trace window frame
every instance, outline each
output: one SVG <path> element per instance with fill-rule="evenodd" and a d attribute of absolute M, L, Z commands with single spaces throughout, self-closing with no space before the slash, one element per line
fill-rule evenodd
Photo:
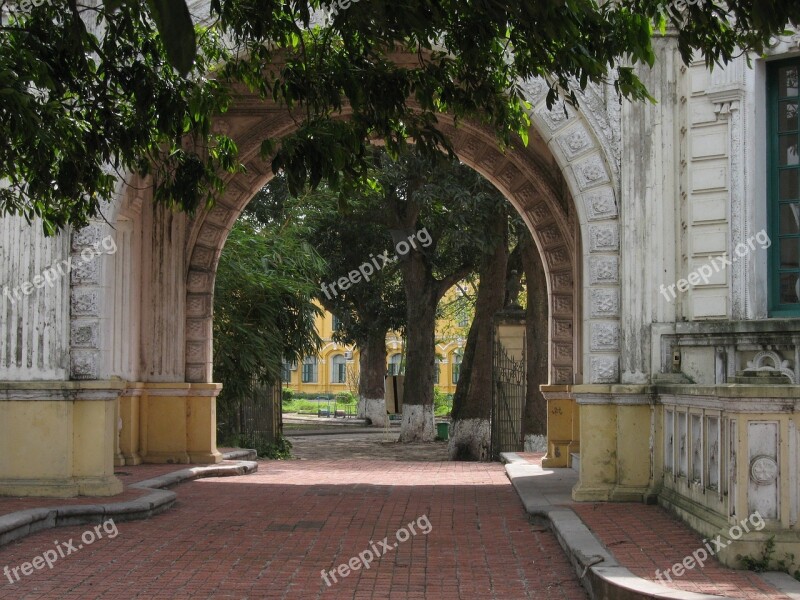
<path fill-rule="evenodd" d="M 799 88 L 800 86 L 800 56 L 783 60 L 771 62 L 767 65 L 767 133 L 768 137 L 767 150 L 767 227 L 771 245 L 768 250 L 768 308 L 770 317 L 800 317 L 800 302 L 790 304 L 780 303 L 780 276 L 782 272 L 791 272 L 791 269 L 780 270 L 780 241 L 788 236 L 795 236 L 800 247 L 800 234 L 780 234 L 780 210 L 781 206 L 780 189 L 780 172 L 787 169 L 785 165 L 782 169 L 779 163 L 779 146 L 780 142 L 779 123 L 779 107 L 782 100 L 779 96 L 779 70 L 788 66 L 795 66 L 798 70 Z M 795 134 L 798 138 L 798 146 L 800 150 L 800 117 L 798 117 L 798 128 Z M 793 166 L 800 178 L 800 164 Z M 800 92 L 797 97 L 800 107 Z M 800 197 L 795 201 L 800 202 Z"/>
<path fill-rule="evenodd" d="M 461 366 L 463 359 L 463 350 L 457 350 L 452 353 L 451 365 L 452 363 L 451 374 L 451 378 L 452 384 L 457 385 L 458 381 L 460 377 Z M 459 360 L 456 360 L 457 356 Z"/>
<path fill-rule="evenodd" d="M 289 361 L 284 360 L 282 363 L 281 374 L 281 378 L 282 382 L 286 383 L 291 381 L 291 371 L 292 373 L 291 364 Z"/>
<path fill-rule="evenodd" d="M 345 384 L 347 381 L 346 367 L 347 363 L 344 354 L 338 353 L 330 357 L 331 370 L 330 374 L 331 384 Z M 341 367 L 340 373 L 336 373 L 337 367 Z M 339 364 L 335 361 L 339 358 L 341 358 L 341 363 Z M 341 378 L 336 376 L 341 374 Z"/>
<path fill-rule="evenodd" d="M 301 378 L 301 383 L 307 383 L 314 384 L 318 383 L 318 366 L 319 362 L 317 357 L 305 357 L 303 360 Z M 307 377 L 307 367 L 311 368 L 312 377 Z"/>
<path fill-rule="evenodd" d="M 402 374 L 401 370 L 402 366 L 402 353 L 396 352 L 389 356 L 388 362 L 387 375 L 390 376 L 398 376 Z M 393 362 L 394 357 L 399 357 L 396 363 Z M 394 372 L 394 368 L 395 364 L 398 371 Z"/>

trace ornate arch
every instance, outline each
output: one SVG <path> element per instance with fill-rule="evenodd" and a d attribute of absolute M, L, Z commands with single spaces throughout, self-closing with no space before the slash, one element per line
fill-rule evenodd
<path fill-rule="evenodd" d="M 605 111 L 595 89 L 582 96 L 593 116 L 588 119 L 582 109 L 556 107 L 549 111 L 544 104 L 543 83 L 534 81 L 525 85 L 532 107 L 532 127 L 529 146 L 501 152 L 492 134 L 480 127 L 464 123 L 457 128 L 444 120 L 441 127 L 451 137 L 458 157 L 492 182 L 518 210 L 531 231 L 546 269 L 550 302 L 549 367 L 550 384 L 591 383 L 611 383 L 619 381 L 620 317 L 619 269 L 620 265 L 618 211 L 616 184 L 619 167 L 618 143 L 614 145 L 613 119 Z M 187 382 L 210 382 L 212 378 L 212 323 L 214 279 L 218 259 L 230 229 L 256 191 L 272 177 L 269 166 L 258 157 L 261 139 L 284 135 L 295 126 L 285 111 L 266 104 L 257 98 L 245 95 L 214 126 L 235 138 L 248 171 L 230 178 L 224 195 L 214 208 L 197 216 L 188 226 L 186 252 L 186 319 L 185 374 Z"/>

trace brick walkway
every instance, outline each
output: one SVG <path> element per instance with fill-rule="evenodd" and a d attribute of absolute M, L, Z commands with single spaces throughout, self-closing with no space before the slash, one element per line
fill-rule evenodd
<path fill-rule="evenodd" d="M 660 582 L 655 575 L 655 570 L 659 568 L 662 573 L 705 544 L 701 537 L 686 525 L 660 507 L 634 503 L 572 503 L 568 504 L 620 563 L 639 577 L 680 590 L 717 595 L 731 598 L 785 600 L 790 600 L 752 572 L 727 568 L 711 557 L 702 569 L 686 570 L 682 577 L 672 577 L 671 583 L 664 576 Z M 540 465 L 544 454 L 518 453 L 528 462 Z"/>
<path fill-rule="evenodd" d="M 741 570 L 735 570 L 722 566 L 716 558 L 711 557 L 702 569 L 696 567 L 680 577 L 672 577 L 672 584 L 664 576 L 660 582 L 655 577 L 656 568 L 663 572 L 704 546 L 702 537 L 660 507 L 631 503 L 606 503 L 600 504 L 574 503 L 571 507 L 620 562 L 638 576 L 671 587 L 687 591 L 720 595 L 731 598 L 754 599 L 788 600 L 787 596 L 781 594 L 754 573 Z"/>
<path fill-rule="evenodd" d="M 166 599 L 213 598 L 353 599 L 411 598 L 462 599 L 587 598 L 552 533 L 530 525 L 502 467 L 498 464 L 349 460 L 261 462 L 258 473 L 248 476 L 200 480 L 179 486 L 177 507 L 150 520 L 117 524 L 119 535 L 94 542 L 13 584 L 0 572 L 0 598 L 162 598 Z M 88 525 L 39 532 L 0 549 L 0 567 L 14 568 L 71 539 L 77 549 Z M 327 587 L 319 571 L 334 569 L 373 546 L 384 554 L 367 569 L 356 570 Z M 393 548 L 398 530 L 414 521 L 418 533 Z M 387 537 L 390 550 L 383 550 L 379 542 Z"/>

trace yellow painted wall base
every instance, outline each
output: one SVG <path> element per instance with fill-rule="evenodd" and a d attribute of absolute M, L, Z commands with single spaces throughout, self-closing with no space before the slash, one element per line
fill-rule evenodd
<path fill-rule="evenodd" d="M 119 398 L 119 428 L 117 460 L 121 459 L 121 463 L 116 466 L 129 465 L 134 466 L 142 463 L 142 458 L 139 452 L 140 422 L 139 416 L 141 404 L 142 388 L 137 386 L 126 390 Z"/>
<path fill-rule="evenodd" d="M 122 493 L 123 485 L 114 475 L 114 466 L 135 465 L 142 463 L 211 464 L 222 462 L 222 457 L 216 447 L 216 398 L 222 386 L 218 384 L 159 383 L 132 383 L 121 381 L 92 382 L 0 382 L 0 496 L 41 496 L 46 497 L 109 496 Z"/>
<path fill-rule="evenodd" d="M 138 425 L 136 421 L 136 413 L 132 410 L 123 416 L 123 431 L 126 431 L 126 416 L 128 420 L 127 431 L 139 430 L 138 453 L 144 463 L 186 464 L 190 463 L 211 464 L 222 462 L 222 457 L 216 447 L 216 397 L 221 389 L 221 384 L 157 383 L 141 383 L 136 385 L 141 391 L 139 402 Z"/>
<path fill-rule="evenodd" d="M 577 501 L 642 501 L 652 491 L 652 477 L 650 465 L 650 437 L 653 397 L 648 390 L 639 386 L 617 386 L 584 385 L 571 387 L 579 407 L 580 431 L 581 435 L 580 480 L 573 490 L 573 499 Z"/>
<path fill-rule="evenodd" d="M 115 436 L 117 420 L 117 399 L 127 384 L 120 381 L 93 382 L 0 382 L 0 496 L 74 497 L 79 495 L 108 496 L 121 493 L 123 485 L 114 475 Z"/>
<path fill-rule="evenodd" d="M 547 453 L 542 462 L 543 468 L 567 468 L 571 466 L 571 454 L 580 451 L 580 435 L 579 408 L 570 390 L 571 386 L 559 385 L 541 386 L 540 388 L 547 402 Z"/>

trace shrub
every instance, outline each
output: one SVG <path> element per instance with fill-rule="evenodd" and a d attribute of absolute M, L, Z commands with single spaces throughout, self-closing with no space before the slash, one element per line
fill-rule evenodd
<path fill-rule="evenodd" d="M 335 399 L 338 404 L 348 405 L 353 404 L 356 400 L 353 394 L 349 392 L 341 392 L 337 394 Z"/>
<path fill-rule="evenodd" d="M 262 458 L 279 460 L 291 458 L 291 442 L 280 433 L 275 441 L 270 442 L 267 437 L 259 434 L 239 434 L 227 437 L 222 443 L 229 446 L 248 449 L 255 449 L 257 453 L 258 458 Z"/>
<path fill-rule="evenodd" d="M 291 402 L 293 397 L 293 393 L 291 389 L 287 388 L 283 388 L 282 393 L 282 400 L 283 404 Z"/>
<path fill-rule="evenodd" d="M 316 414 L 318 409 L 327 407 L 326 403 L 319 403 L 307 400 L 293 398 L 292 401 L 283 405 L 283 412 L 287 413 L 296 412 L 306 412 Z"/>
<path fill-rule="evenodd" d="M 434 415 L 441 417 L 451 415 L 453 395 L 442 393 L 438 387 L 434 387 Z"/>

